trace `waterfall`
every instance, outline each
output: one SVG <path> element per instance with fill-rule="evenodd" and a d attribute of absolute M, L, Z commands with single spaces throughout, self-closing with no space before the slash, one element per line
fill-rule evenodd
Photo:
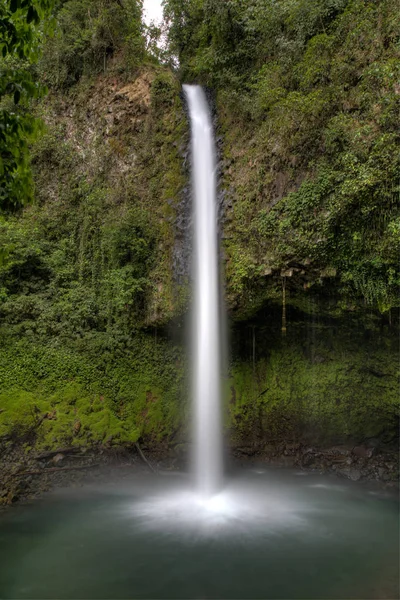
<path fill-rule="evenodd" d="M 191 122 L 192 154 L 192 177 L 194 196 L 193 212 L 194 234 L 194 253 L 193 268 L 194 295 L 193 310 L 192 345 L 193 397 L 194 401 L 194 471 L 197 490 L 201 495 L 209 496 L 219 490 L 222 474 L 221 388 L 220 376 L 221 352 L 219 304 L 218 217 L 216 191 L 216 166 L 213 130 L 209 108 L 204 91 L 200 86 L 184 85 L 183 88 L 187 98 Z"/>

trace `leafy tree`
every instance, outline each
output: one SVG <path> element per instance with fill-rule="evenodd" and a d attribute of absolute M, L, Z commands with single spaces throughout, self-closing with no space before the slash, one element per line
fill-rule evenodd
<path fill-rule="evenodd" d="M 32 66 L 38 59 L 43 31 L 43 22 L 49 14 L 53 3 L 52 0 L 0 0 L 0 52 L 2 57 L 0 61 L 0 208 L 7 210 L 15 209 L 27 203 L 32 197 L 32 181 L 29 160 L 29 143 L 35 136 L 39 128 L 39 123 L 33 116 L 29 109 L 30 100 L 40 97 L 44 90 L 35 79 Z"/>
<path fill-rule="evenodd" d="M 97 74 L 106 70 L 109 60 L 118 53 L 122 54 L 126 70 L 135 69 L 143 62 L 145 55 L 145 43 L 142 19 L 142 4 L 140 0 L 84 0 L 69 0 L 61 3 L 55 15 L 56 25 L 55 35 L 47 40 L 40 64 L 40 71 L 45 82 L 50 86 L 60 88 L 67 88 L 77 83 L 82 76 Z"/>

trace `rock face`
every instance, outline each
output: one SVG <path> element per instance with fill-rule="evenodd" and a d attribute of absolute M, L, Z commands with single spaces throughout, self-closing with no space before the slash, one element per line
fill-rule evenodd
<path fill-rule="evenodd" d="M 83 81 L 75 85 L 73 98 L 57 90 L 51 90 L 43 108 L 49 135 L 36 150 L 34 165 L 37 195 L 43 203 L 57 202 L 62 205 L 74 206 L 77 212 L 85 212 L 86 217 L 80 216 L 92 232 L 97 229 L 105 251 L 103 266 L 115 262 L 100 223 L 108 223 L 111 229 L 117 218 L 121 227 L 128 227 L 151 252 L 151 257 L 140 256 L 142 263 L 148 261 L 146 294 L 141 300 L 141 325 L 163 325 L 180 312 L 180 297 L 188 270 L 187 242 L 188 216 L 186 205 L 190 200 L 188 181 L 188 129 L 180 94 L 180 85 L 172 73 L 156 66 L 141 67 L 127 82 L 117 58 L 110 63 L 109 73 L 89 82 Z M 95 254 L 88 255 L 91 236 L 82 231 L 82 248 L 95 271 L 102 271 Z M 90 210 L 88 200 L 97 197 L 97 220 Z M 136 252 L 125 248 L 123 262 L 131 263 Z M 130 222 L 128 215 L 134 211 L 134 222 Z M 121 303 L 127 307 L 131 305 L 126 298 Z M 180 272 L 179 287 L 175 281 Z"/>

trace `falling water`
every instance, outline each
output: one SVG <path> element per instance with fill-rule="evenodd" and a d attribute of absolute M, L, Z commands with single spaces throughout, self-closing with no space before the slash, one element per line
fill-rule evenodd
<path fill-rule="evenodd" d="M 203 496 L 210 496 L 219 490 L 222 473 L 222 445 L 220 407 L 220 357 L 221 353 L 219 311 L 218 231 L 216 193 L 216 165 L 212 123 L 205 93 L 200 86 L 184 85 L 184 91 L 188 101 L 191 123 L 192 145 L 192 177 L 194 193 L 194 310 L 192 338 L 193 369 L 194 423 L 194 469 L 197 489 Z"/>

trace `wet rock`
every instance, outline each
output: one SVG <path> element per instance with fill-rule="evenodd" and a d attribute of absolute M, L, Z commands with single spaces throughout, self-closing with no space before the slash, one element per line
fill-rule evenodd
<path fill-rule="evenodd" d="M 19 498 L 19 494 L 17 490 L 15 489 L 9 491 L 6 500 L 6 504 L 12 504 L 18 501 Z"/>
<path fill-rule="evenodd" d="M 307 453 L 303 455 L 301 459 L 301 463 L 303 467 L 314 468 L 315 463 L 316 459 L 315 460 L 315 455 L 311 453 Z"/>
<path fill-rule="evenodd" d="M 28 479 L 22 479 L 18 484 L 17 489 L 18 495 L 21 495 L 21 492 L 23 492 L 27 490 L 30 486 L 30 483 L 26 480 Z"/>
<path fill-rule="evenodd" d="M 379 448 L 381 445 L 381 441 L 377 438 L 371 438 L 366 442 L 366 446 L 369 448 L 374 448 L 372 449 Z"/>
<path fill-rule="evenodd" d="M 241 447 L 237 448 L 238 452 L 244 455 L 249 456 L 254 456 L 255 452 L 255 449 L 252 447 L 249 446 L 245 447 Z"/>
<path fill-rule="evenodd" d="M 350 479 L 354 481 L 358 481 L 361 477 L 361 473 L 359 470 L 355 469 L 350 469 L 349 476 Z"/>
<path fill-rule="evenodd" d="M 397 467 L 396 463 L 387 461 L 385 464 L 386 467 L 389 472 L 393 472 L 397 471 Z"/>
<path fill-rule="evenodd" d="M 185 456 L 189 454 L 190 450 L 190 444 L 182 442 L 182 443 L 177 444 L 174 449 L 174 454 L 179 457 Z"/>
<path fill-rule="evenodd" d="M 333 446 L 326 451 L 327 454 L 343 456 L 350 456 L 351 452 L 351 449 L 345 446 Z"/>
<path fill-rule="evenodd" d="M 275 446 L 271 444 L 268 444 L 263 447 L 263 452 L 268 456 L 272 456 L 276 454 L 276 448 Z"/>
<path fill-rule="evenodd" d="M 360 458 L 371 458 L 374 452 L 374 448 L 369 448 L 363 445 L 359 445 L 361 446 L 355 446 L 352 451 L 352 453 L 356 456 Z"/>
<path fill-rule="evenodd" d="M 345 468 L 343 469 L 337 469 L 336 472 L 343 477 L 347 478 L 353 481 L 358 481 L 362 476 L 361 472 L 359 470 L 352 468 Z"/>
<path fill-rule="evenodd" d="M 349 478 L 349 469 L 337 468 L 336 469 L 336 473 L 341 476 L 345 478 Z"/>
<path fill-rule="evenodd" d="M 190 444 L 184 443 L 180 443 L 175 446 L 173 454 L 174 454 L 173 459 L 173 468 L 186 468 L 187 464 L 190 453 L 191 447 L 190 449 Z"/>
<path fill-rule="evenodd" d="M 295 465 L 296 461 L 296 460 L 295 456 L 282 456 L 280 460 L 280 464 L 283 466 L 287 467 L 291 467 Z"/>
<path fill-rule="evenodd" d="M 52 462 L 57 465 L 58 464 L 62 462 L 65 458 L 64 454 L 60 453 L 58 453 L 53 457 Z"/>
<path fill-rule="evenodd" d="M 338 468 L 345 467 L 346 465 L 349 466 L 353 463 L 351 457 L 343 455 L 330 455 L 327 457 L 329 464 L 333 465 L 337 465 Z"/>
<path fill-rule="evenodd" d="M 296 454 L 299 449 L 300 449 L 301 445 L 302 444 L 296 443 L 292 443 L 290 444 L 286 444 L 284 451 L 284 455 L 287 455 L 285 456 Z"/>
<path fill-rule="evenodd" d="M 366 478 L 367 479 L 372 479 L 373 477 L 373 471 L 372 469 L 367 467 L 360 470 L 362 477 Z"/>
<path fill-rule="evenodd" d="M 315 449 L 314 448 L 309 446 L 309 447 L 304 448 L 303 454 L 305 455 L 308 454 L 313 454 L 315 453 Z"/>

